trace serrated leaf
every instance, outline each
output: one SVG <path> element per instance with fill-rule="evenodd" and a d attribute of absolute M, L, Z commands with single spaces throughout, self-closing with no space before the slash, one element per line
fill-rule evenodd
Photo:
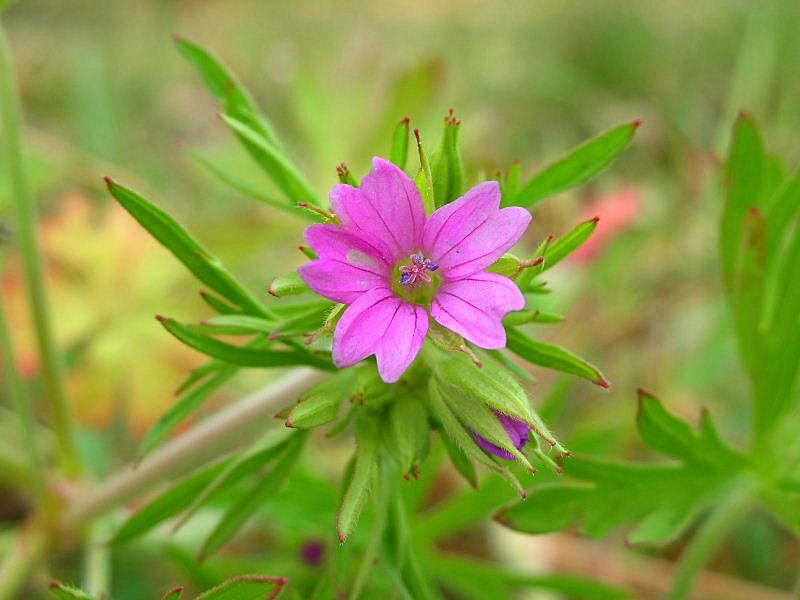
<path fill-rule="evenodd" d="M 232 115 L 224 114 L 220 116 L 244 144 L 253 158 L 291 201 L 296 202 L 304 201 L 319 206 L 320 204 L 318 193 L 297 167 L 284 153 L 281 149 L 248 124 Z M 314 213 L 308 213 L 308 217 Z"/>
<path fill-rule="evenodd" d="M 522 188 L 516 197 L 506 202 L 510 204 L 529 207 L 546 198 L 584 183 L 605 169 L 628 147 L 639 125 L 639 120 L 635 122 L 621 125 L 602 133 L 574 149 L 564 157 L 538 173 Z"/>
<path fill-rule="evenodd" d="M 269 289 L 269 293 L 276 297 L 282 297 L 294 295 L 310 293 L 311 291 L 309 287 L 297 272 L 292 272 L 286 275 L 274 278 L 270 284 Z"/>
<path fill-rule="evenodd" d="M 258 575 L 245 575 L 235 577 L 208 591 L 195 598 L 195 600 L 276 600 L 280 595 L 288 580 L 282 577 L 273 577 Z"/>
<path fill-rule="evenodd" d="M 188 507 L 195 498 L 225 467 L 231 459 L 224 459 L 211 465 L 202 468 L 172 486 L 130 517 L 117 531 L 110 542 L 115 545 L 126 543 L 144 534 L 167 519 L 176 515 Z"/>
<path fill-rule="evenodd" d="M 199 555 L 199 560 L 206 558 L 232 537 L 267 500 L 279 491 L 294 468 L 303 448 L 306 437 L 304 433 L 300 432 L 294 434 L 283 446 L 273 468 L 246 494 L 227 509 L 214 529 L 205 540 Z"/>
<path fill-rule="evenodd" d="M 407 163 L 410 133 L 410 120 L 407 116 L 399 122 L 393 131 L 390 155 L 390 161 L 401 169 L 405 169 Z"/>
<path fill-rule="evenodd" d="M 634 526 L 628 541 L 640 543 L 661 543 L 673 540 L 690 525 L 695 515 L 747 484 L 740 476 L 746 464 L 745 459 L 725 446 L 718 437 L 710 421 L 702 423 L 699 434 L 695 434 L 687 424 L 666 412 L 652 396 L 643 395 L 638 425 L 646 443 L 683 461 L 678 464 L 619 462 L 578 456 L 565 463 L 566 474 L 575 480 L 537 486 L 532 490 L 526 502 L 515 504 L 499 513 L 497 519 L 511 528 L 530 533 L 545 533 L 577 526 L 588 535 L 599 537 L 622 525 Z M 720 453 L 719 444 L 726 449 Z"/>
<path fill-rule="evenodd" d="M 339 540 L 342 544 L 348 539 L 354 530 L 359 517 L 371 492 L 375 479 L 378 475 L 378 457 L 379 443 L 376 426 L 370 419 L 362 415 L 356 422 L 356 441 L 357 445 L 353 470 L 339 509 L 337 517 L 337 531 Z"/>
<path fill-rule="evenodd" d="M 135 192 L 107 178 L 106 181 L 110 192 L 123 208 L 141 224 L 150 234 L 179 260 L 202 282 L 231 302 L 252 314 L 269 316 L 268 310 L 252 297 L 245 289 L 224 267 L 218 259 L 214 257 L 171 217 L 161 209 Z"/>
<path fill-rule="evenodd" d="M 172 319 L 160 317 L 160 321 L 168 331 L 185 344 L 207 355 L 233 365 L 244 367 L 256 367 L 267 368 L 306 365 L 325 370 L 334 370 L 335 368 L 329 360 L 306 351 L 296 349 L 278 350 L 270 348 L 257 348 L 246 346 L 235 346 L 199 332 Z"/>
<path fill-rule="evenodd" d="M 608 388 L 610 384 L 596 367 L 561 347 L 532 339 L 513 327 L 507 327 L 507 349 L 534 364 L 584 378 L 604 388 Z"/>
<path fill-rule="evenodd" d="M 92 600 L 91 596 L 79 588 L 71 586 L 58 582 L 54 582 L 50 584 L 49 589 L 52 595 L 61 600 Z"/>

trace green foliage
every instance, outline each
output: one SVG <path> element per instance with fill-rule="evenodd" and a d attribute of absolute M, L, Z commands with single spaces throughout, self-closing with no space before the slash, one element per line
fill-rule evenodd
<path fill-rule="evenodd" d="M 528 183 L 524 185 L 517 195 L 505 198 L 505 203 L 509 205 L 531 206 L 546 198 L 584 183 L 609 166 L 629 145 L 640 123 L 635 122 L 618 126 L 603 133 L 574 149 L 563 158 L 552 164 L 534 176 Z"/>
<path fill-rule="evenodd" d="M 560 262 L 585 243 L 593 233 L 597 226 L 599 218 L 594 218 L 580 224 L 568 233 L 549 244 L 543 253 L 544 261 L 542 264 L 542 270 L 546 270 L 551 268 Z"/>
<path fill-rule="evenodd" d="M 148 232 L 168 250 L 200 281 L 232 303 L 251 314 L 266 316 L 269 312 L 247 292 L 241 284 L 228 272 L 217 258 L 212 255 L 171 217 L 165 212 L 137 193 L 107 178 L 106 183 L 111 194 L 127 212 L 131 214 Z"/>
<path fill-rule="evenodd" d="M 408 157 L 408 153 L 410 133 L 410 120 L 407 116 L 399 122 L 395 128 L 392 136 L 392 140 L 390 152 L 390 161 L 401 169 L 405 169 Z"/>
<path fill-rule="evenodd" d="M 674 539 L 692 523 L 699 513 L 743 485 L 742 475 L 748 464 L 746 459 L 726 445 L 719 437 L 707 413 L 703 414 L 699 430 L 694 433 L 686 423 L 667 412 L 658 400 L 641 391 L 638 421 L 639 436 L 652 449 L 677 459 L 679 463 L 627 463 L 584 457 L 571 458 L 565 469 L 571 480 L 535 486 L 525 502 L 516 503 L 498 513 L 497 520 L 513 529 L 529 533 L 545 533 L 577 526 L 588 535 L 599 537 L 624 524 L 635 526 L 628 536 L 630 543 L 665 543 Z"/>
<path fill-rule="evenodd" d="M 527 336 L 513 327 L 506 327 L 507 335 L 507 348 L 515 354 L 534 364 L 584 378 L 604 388 L 608 388 L 610 385 L 601 372 L 594 366 L 561 347 L 536 340 Z"/>
<path fill-rule="evenodd" d="M 759 438 L 764 438 L 797 403 L 797 380 L 800 361 L 800 325 L 796 317 L 800 312 L 800 228 L 800 175 L 786 176 L 780 162 L 766 153 L 755 120 L 743 113 L 737 122 L 725 168 L 725 200 L 721 224 L 720 244 L 724 276 L 743 362 L 753 382 L 756 432 Z"/>
<path fill-rule="evenodd" d="M 92 598 L 85 592 L 81 589 L 58 582 L 52 582 L 49 587 L 51 593 L 60 600 L 92 600 Z"/>
<path fill-rule="evenodd" d="M 289 412 L 286 418 L 286 426 L 302 429 L 312 428 L 327 424 L 336 419 L 339 414 L 342 403 L 355 395 L 357 389 L 359 372 L 356 368 L 339 370 L 334 376 L 312 388 L 303 394 L 298 402 Z"/>
<path fill-rule="evenodd" d="M 276 297 L 281 297 L 309 293 L 310 289 L 297 272 L 293 272 L 286 275 L 277 277 L 270 283 L 269 289 L 269 293 Z"/>

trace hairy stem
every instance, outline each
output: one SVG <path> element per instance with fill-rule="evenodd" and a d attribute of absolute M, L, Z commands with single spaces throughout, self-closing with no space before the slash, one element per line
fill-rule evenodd
<path fill-rule="evenodd" d="M 696 578 L 723 543 L 734 526 L 738 524 L 755 502 L 750 495 L 744 489 L 732 494 L 724 503 L 717 507 L 703 524 L 685 549 L 679 561 L 670 589 L 665 596 L 665 600 L 684 600 L 688 598 Z"/>
<path fill-rule="evenodd" d="M 289 402 L 328 374 L 301 367 L 274 384 L 243 398 L 156 450 L 136 467 L 127 467 L 90 488 L 68 499 L 57 524 L 29 539 L 30 535 L 20 534 L 16 550 L 11 552 L 0 561 L 0 600 L 14 599 L 17 592 L 45 555 L 49 541 L 59 539 L 61 545 L 110 509 L 142 496 L 166 479 L 179 476 L 244 442 L 257 431 L 261 430 L 272 420 L 275 410 L 283 403 Z"/>
<path fill-rule="evenodd" d="M 34 321 L 44 383 L 59 447 L 59 454 L 68 473 L 77 474 L 81 469 L 78 453 L 75 446 L 74 425 L 65 382 L 62 358 L 57 350 L 51 317 L 49 300 L 45 284 L 43 262 L 37 231 L 36 207 L 32 196 L 22 155 L 21 127 L 22 122 L 18 91 L 11 54 L 2 25 L 0 23 L 0 113 L 2 120 L 4 153 L 17 222 L 17 232 L 27 290 Z"/>

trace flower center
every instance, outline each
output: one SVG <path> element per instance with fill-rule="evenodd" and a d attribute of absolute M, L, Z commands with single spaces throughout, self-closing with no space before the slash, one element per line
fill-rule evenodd
<path fill-rule="evenodd" d="M 440 277 L 434 273 L 439 267 L 419 251 L 410 256 L 408 261 L 398 263 L 393 276 L 393 290 L 399 297 L 416 304 L 428 304 L 433 299 L 440 283 Z"/>

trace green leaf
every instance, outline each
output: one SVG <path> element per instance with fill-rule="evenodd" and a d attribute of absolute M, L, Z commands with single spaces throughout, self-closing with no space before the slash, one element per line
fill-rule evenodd
<path fill-rule="evenodd" d="M 241 310 L 228 304 L 214 295 L 201 290 L 200 295 L 203 301 L 216 312 L 220 314 L 240 314 Z"/>
<path fill-rule="evenodd" d="M 599 219 L 596 217 L 580 224 L 564 236 L 557 238 L 549 244 L 543 255 L 542 271 L 549 269 L 556 265 L 586 242 L 595 230 Z"/>
<path fill-rule="evenodd" d="M 530 323 L 551 324 L 563 322 L 566 318 L 558 314 L 537 310 L 539 309 L 529 309 L 510 313 L 504 318 L 503 322 L 506 327 L 513 326 L 517 326 Z"/>
<path fill-rule="evenodd" d="M 188 40 L 181 38 L 176 38 L 176 42 L 180 52 L 197 70 L 211 92 L 220 103 L 225 112 L 246 123 L 274 145 L 281 146 L 272 125 L 269 121 L 260 111 L 248 91 L 242 86 L 234 75 L 211 53 L 204 48 Z"/>
<path fill-rule="evenodd" d="M 269 293 L 276 297 L 282 297 L 294 295 L 310 293 L 311 291 L 309 287 L 297 272 L 292 272 L 286 275 L 274 278 L 269 287 Z"/>
<path fill-rule="evenodd" d="M 246 477 L 263 469 L 273 458 L 277 457 L 280 452 L 289 441 L 291 433 L 283 428 L 269 432 L 260 440 L 231 460 L 226 466 L 204 490 L 194 499 L 192 503 L 181 516 L 174 528 L 175 532 L 186 523 L 196 512 L 200 508 L 214 499 L 219 492 L 223 492 L 229 489 Z"/>
<path fill-rule="evenodd" d="M 211 465 L 202 468 L 172 486 L 130 517 L 117 531 L 111 540 L 112 544 L 117 545 L 128 542 L 144 534 L 167 519 L 176 515 L 188 507 L 196 497 L 225 467 L 231 459 L 224 459 Z"/>
<path fill-rule="evenodd" d="M 247 315 L 229 315 L 225 314 L 212 317 L 203 321 L 202 324 L 214 329 L 219 333 L 223 333 L 231 335 L 271 334 L 275 328 L 275 321 Z"/>
<path fill-rule="evenodd" d="M 375 479 L 378 475 L 378 455 L 379 443 L 376 426 L 369 418 L 362 416 L 356 420 L 356 438 L 357 446 L 353 471 L 342 500 L 337 517 L 337 531 L 339 540 L 342 544 L 348 539 L 354 530 L 359 517 L 370 494 Z"/>
<path fill-rule="evenodd" d="M 247 123 L 242 121 L 231 115 L 222 114 L 221 118 L 226 123 L 245 145 L 252 157 L 289 199 L 295 202 L 305 201 L 317 206 L 321 205 L 318 194 L 310 183 L 291 160 L 280 149 Z"/>
<path fill-rule="evenodd" d="M 513 589 L 534 589 L 549 590 L 568 597 L 583 600 L 622 600 L 632 598 L 629 592 L 621 588 L 569 573 L 526 574 L 510 570 L 502 566 L 462 556 L 441 552 L 435 552 L 425 558 L 425 564 L 429 565 L 429 570 L 447 586 L 471 599 L 484 600 L 488 598 L 514 598 Z"/>
<path fill-rule="evenodd" d="M 604 388 L 610 387 L 609 383 L 597 368 L 563 348 L 533 339 L 525 335 L 513 327 L 507 327 L 507 349 L 530 362 L 538 365 L 584 378 Z"/>
<path fill-rule="evenodd" d="M 187 152 L 196 162 L 216 178 L 245 196 L 256 200 L 262 203 L 310 220 L 316 220 L 313 214 L 307 211 L 298 211 L 296 204 L 283 199 L 277 199 L 261 191 L 253 184 L 228 171 L 195 149 L 188 148 Z"/>
<path fill-rule="evenodd" d="M 144 457 L 174 432 L 178 425 L 184 421 L 188 416 L 198 410 L 209 398 L 238 372 L 237 368 L 216 361 L 209 364 L 219 365 L 215 374 L 201 384 L 182 394 L 177 400 L 159 419 L 149 430 L 139 449 L 139 458 Z"/>
<path fill-rule="evenodd" d="M 281 593 L 287 582 L 287 578 L 279 577 L 280 578 L 260 575 L 242 575 L 231 579 L 195 598 L 195 600 L 276 600 Z"/>
<path fill-rule="evenodd" d="M 462 195 L 464 186 L 464 171 L 459 147 L 460 121 L 456 119 L 452 110 L 445 119 L 442 137 L 438 151 L 433 155 L 430 166 L 433 179 L 433 190 L 437 208 L 456 199 Z"/>
<path fill-rule="evenodd" d="M 269 316 L 268 310 L 251 296 L 245 289 L 224 267 L 218 259 L 214 257 L 174 220 L 165 212 L 138 194 L 106 178 L 109 191 L 125 210 L 131 214 L 147 231 L 179 260 L 202 282 L 231 302 L 252 314 Z"/>
<path fill-rule="evenodd" d="M 396 126 L 392 136 L 392 141 L 390 155 L 390 161 L 401 169 L 405 169 L 407 161 L 410 132 L 410 119 L 406 116 Z"/>
<path fill-rule="evenodd" d="M 507 203 L 522 206 L 532 206 L 543 199 L 582 184 L 598 174 L 610 165 L 629 145 L 640 123 L 638 120 L 609 130 L 595 137 L 574 149 L 567 155 L 538 173 L 526 184 L 515 198 L 506 200 Z"/>
<path fill-rule="evenodd" d="M 503 205 L 513 205 L 518 195 L 521 181 L 521 164 L 519 160 L 515 160 L 510 166 L 506 177 L 500 181 L 501 185 L 501 190 L 503 201 Z"/>
<path fill-rule="evenodd" d="M 199 560 L 203 560 L 214 552 L 223 544 L 231 538 L 262 505 L 279 491 L 293 470 L 299 458 L 306 439 L 305 433 L 295 433 L 283 447 L 271 471 L 267 474 L 246 494 L 227 509 L 217 525 L 205 541 L 199 555 Z"/>
<path fill-rule="evenodd" d="M 92 598 L 85 592 L 81 589 L 58 582 L 52 582 L 49 586 L 50 593 L 61 600 L 92 600 Z"/>
<path fill-rule="evenodd" d="M 268 348 L 259 348 L 244 346 L 236 346 L 196 331 L 190 327 L 165 317 L 159 317 L 159 320 L 166 329 L 178 339 L 187 345 L 207 355 L 233 365 L 244 367 L 258 367 L 265 368 L 306 365 L 325 370 L 334 370 L 335 368 L 329 360 L 306 351 L 297 349 L 279 350 Z"/>

